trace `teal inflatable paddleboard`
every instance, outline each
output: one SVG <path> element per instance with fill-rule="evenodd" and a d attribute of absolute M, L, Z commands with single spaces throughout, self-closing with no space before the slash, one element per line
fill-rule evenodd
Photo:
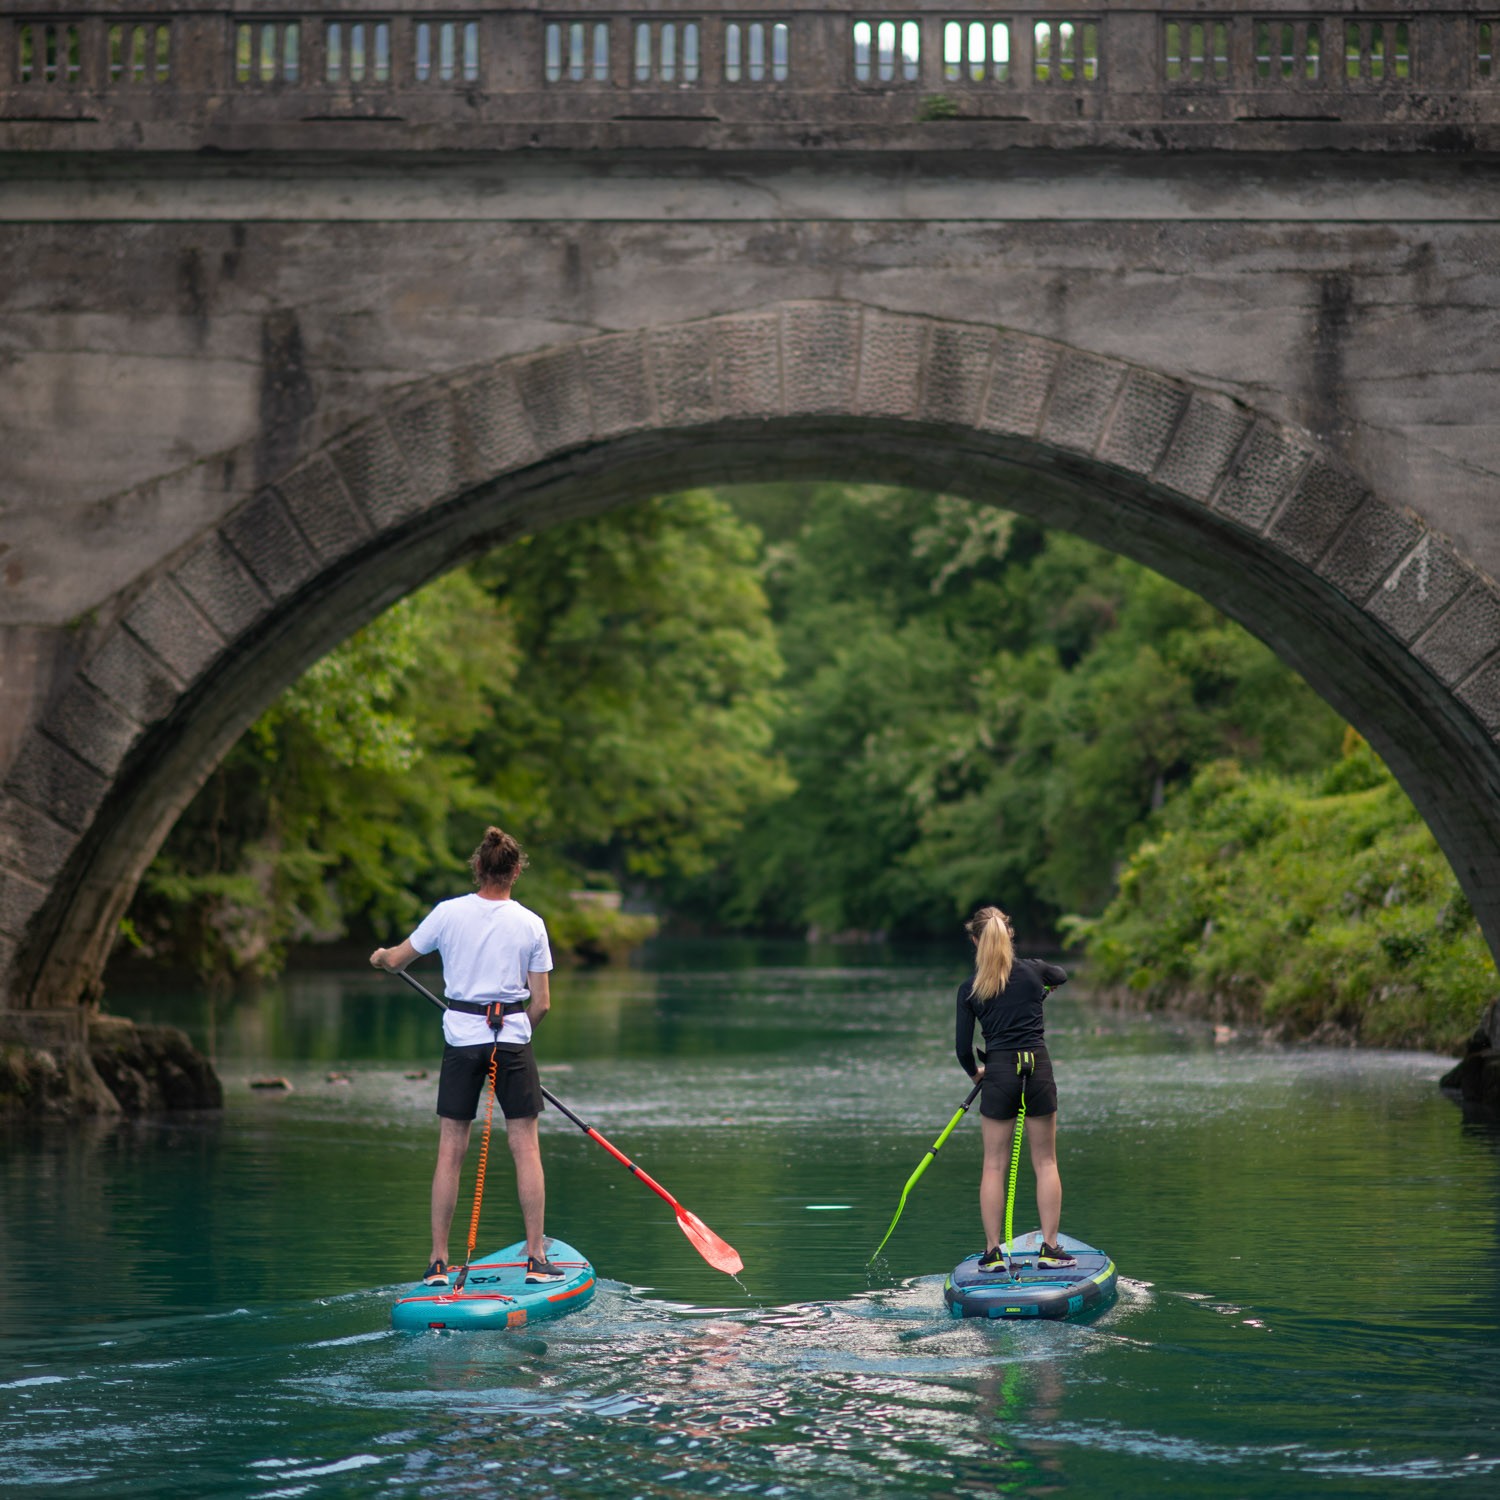
<path fill-rule="evenodd" d="M 526 1259 L 525 1241 L 519 1242 L 472 1263 L 462 1289 L 428 1287 L 420 1283 L 396 1301 L 391 1311 L 394 1328 L 407 1331 L 516 1328 L 583 1309 L 592 1300 L 596 1287 L 595 1273 L 589 1262 L 572 1246 L 557 1239 L 548 1239 L 548 1259 L 567 1274 L 562 1281 L 531 1285 L 525 1283 Z"/>
<path fill-rule="evenodd" d="M 1017 1252 L 1011 1257 L 1011 1271 L 988 1272 L 978 1269 L 979 1254 L 968 1257 L 955 1268 L 945 1283 L 944 1296 L 953 1317 L 1004 1319 L 1031 1318 L 1061 1319 L 1102 1307 L 1116 1294 L 1117 1271 L 1109 1255 L 1068 1235 L 1059 1234 L 1059 1245 L 1076 1261 L 1072 1267 L 1042 1268 L 1036 1263 L 1041 1232 L 1034 1231 L 1013 1241 Z"/>

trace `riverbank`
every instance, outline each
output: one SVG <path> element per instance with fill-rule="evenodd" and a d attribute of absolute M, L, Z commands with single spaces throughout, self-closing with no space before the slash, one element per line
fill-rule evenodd
<path fill-rule="evenodd" d="M 1286 1041 L 1307 1038 L 1389 1048 L 1414 1048 L 1456 1054 L 1463 1048 L 1500 986 L 1489 949 L 1446 859 L 1390 774 L 1356 736 L 1337 765 L 1320 778 L 1299 780 L 1250 772 L 1231 760 L 1209 766 L 1167 803 L 1149 837 L 1137 846 L 1121 873 L 1116 895 L 1099 919 L 1071 923 L 1072 935 L 1086 944 L 1092 976 L 1101 988 L 1147 1009 L 1177 1009 L 1225 1024 L 1254 1026 Z"/>
<path fill-rule="evenodd" d="M 62 1120 L 114 1115 L 136 1116 L 186 1110 L 221 1109 L 224 1089 L 210 1061 L 178 1027 L 139 1024 L 125 1017 L 95 1014 L 87 1018 L 87 1043 L 67 1042 L 45 1047 L 17 1040 L 0 1045 L 0 1122 L 19 1120 Z"/>

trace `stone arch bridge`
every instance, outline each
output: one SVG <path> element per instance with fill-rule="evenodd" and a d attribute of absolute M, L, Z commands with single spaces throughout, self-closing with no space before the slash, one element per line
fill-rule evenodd
<path fill-rule="evenodd" d="M 141 4 L 38 2 L 0 21 L 0 1040 L 75 1047 L 121 912 L 159 841 L 230 742 L 297 673 L 378 611 L 472 551 L 577 514 L 685 484 L 828 474 L 939 487 L 1024 511 L 1144 561 L 1200 592 L 1267 640 L 1380 749 L 1435 830 L 1492 941 L 1500 940 L 1500 455 L 1494 351 L 1500 287 L 1500 88 L 1489 13 L 1445 6 L 1068 4 L 1039 0 L 1013 11 L 922 3 L 840 10 L 800 4 L 488 5 Z"/>

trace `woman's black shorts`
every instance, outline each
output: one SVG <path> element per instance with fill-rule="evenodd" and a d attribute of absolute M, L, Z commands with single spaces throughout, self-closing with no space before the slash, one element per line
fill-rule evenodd
<path fill-rule="evenodd" d="M 466 1122 L 475 1120 L 479 1100 L 487 1084 L 492 1051 L 497 1061 L 496 1092 L 504 1117 L 509 1120 L 538 1116 L 544 1108 L 540 1080 L 531 1045 L 493 1047 L 488 1043 L 459 1047 L 445 1043 L 438 1090 L 436 1114 L 441 1117 Z"/>
<path fill-rule="evenodd" d="M 1044 1047 L 1034 1050 L 1035 1064 L 1032 1072 L 1024 1077 L 1017 1072 L 1017 1052 L 992 1049 L 988 1053 L 982 1085 L 980 1108 L 982 1116 L 998 1120 L 1012 1120 L 1017 1116 L 1023 1092 L 1028 1116 L 1038 1117 L 1056 1114 L 1058 1105 L 1056 1085 L 1051 1060 Z"/>

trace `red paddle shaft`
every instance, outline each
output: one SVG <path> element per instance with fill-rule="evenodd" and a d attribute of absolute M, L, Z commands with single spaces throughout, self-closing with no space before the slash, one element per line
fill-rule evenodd
<path fill-rule="evenodd" d="M 583 1121 L 544 1086 L 541 1091 L 546 1099 L 587 1135 L 630 1171 L 654 1192 L 676 1210 L 680 1210 L 681 1206 L 674 1197 L 616 1147 L 594 1129 Z"/>

